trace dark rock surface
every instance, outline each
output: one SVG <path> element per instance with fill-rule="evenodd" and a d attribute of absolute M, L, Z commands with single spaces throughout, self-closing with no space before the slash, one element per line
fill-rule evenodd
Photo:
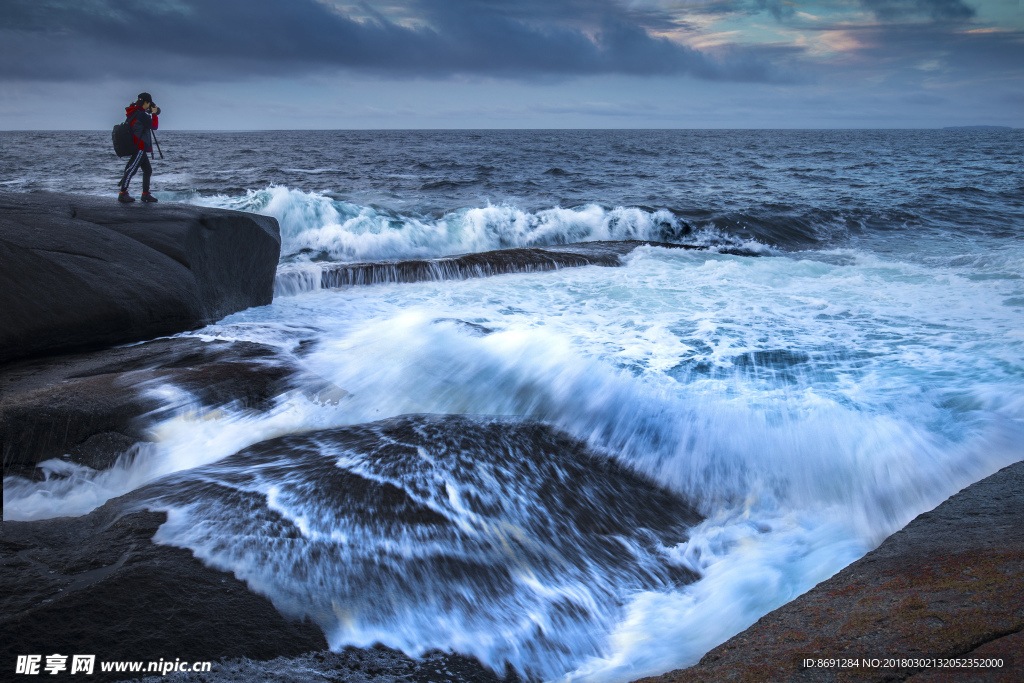
<path fill-rule="evenodd" d="M 956 681 L 1024 681 L 1024 462 L 1019 462 L 967 488 L 885 540 L 881 546 L 800 597 L 762 618 L 753 626 L 706 654 L 697 666 L 642 680 L 663 683 L 717 681 L 909 681 L 913 683 Z M 798 663 L 804 657 L 844 658 L 929 657 L 1004 658 L 1004 666 L 998 669 L 882 668 L 801 668 Z"/>
<path fill-rule="evenodd" d="M 0 452 L 3 458 L 3 476 L 31 476 L 37 463 L 53 458 L 61 458 L 96 469 L 106 469 L 135 444 L 146 438 L 146 429 L 175 406 L 147 391 L 166 383 L 190 393 L 207 408 L 233 403 L 242 408 L 261 409 L 290 387 L 299 370 L 292 357 L 275 348 L 250 342 L 204 341 L 197 338 L 185 337 L 158 340 L 136 345 L 91 352 L 13 362 L 0 368 Z"/>
<path fill-rule="evenodd" d="M 541 247 L 513 248 L 427 259 L 416 259 L 392 262 L 343 263 L 322 264 L 319 285 L 324 288 L 399 282 L 406 283 L 426 281 L 457 280 L 513 273 L 541 272 L 590 265 L 615 267 L 623 265 L 623 258 L 638 247 L 646 245 L 674 249 L 706 251 L 709 247 L 692 245 L 634 240 L 618 241 L 598 241 Z M 307 270 L 285 270 L 278 274 L 275 290 L 279 295 L 295 294 L 310 288 L 313 284 Z M 752 256 L 759 254 L 742 249 L 717 248 L 715 252 Z"/>
<path fill-rule="evenodd" d="M 523 590 L 515 581 L 517 572 L 528 571 L 540 581 L 562 575 L 585 576 L 593 563 L 617 577 L 617 584 L 651 590 L 694 582 L 696 574 L 669 561 L 658 549 L 679 544 L 702 518 L 685 499 L 589 448 L 586 444 L 543 423 L 509 417 L 419 414 L 277 437 L 256 443 L 216 462 L 168 475 L 131 494 L 155 509 L 188 507 L 191 524 L 216 533 L 189 541 L 191 546 L 216 544 L 221 562 L 279 567 L 275 576 L 300 573 L 323 592 L 314 596 L 284 587 L 278 590 L 284 602 L 303 604 L 308 613 L 323 614 L 321 624 L 334 620 L 334 604 L 343 602 L 348 618 L 374 625 L 382 615 L 391 615 L 395 622 L 435 604 L 431 594 L 439 588 L 472 597 L 475 610 L 501 609 L 501 602 Z M 488 535 L 467 531 L 449 497 L 454 487 L 475 520 L 496 528 L 513 522 L 522 538 L 502 539 L 516 559 L 513 566 Z M 393 565 L 381 563 L 380 557 L 411 539 L 430 539 L 417 554 Z M 567 613 L 585 613 L 587 602 L 563 598 Z M 357 549 L 331 535 L 341 527 L 348 538 L 362 538 Z M 490 499 L 489 492 L 500 485 L 512 503 Z M 364 464 L 351 468 L 337 465 L 341 453 Z M 591 588 L 597 599 L 615 600 L 596 583 Z M 263 538 L 261 548 L 250 548 L 244 539 Z M 291 519 L 308 518 L 301 533 Z M 550 552 L 560 558 L 557 570 L 549 563 Z M 273 502 L 261 492 L 273 486 Z M 530 514 L 516 513 L 526 500 Z"/>
<path fill-rule="evenodd" d="M 198 328 L 236 311 L 270 303 L 280 248 L 280 232 L 275 219 L 253 214 L 181 204 L 120 204 L 113 199 L 53 193 L 0 193 L 0 352 L 0 363 L 14 358 L 138 341 Z"/>
<path fill-rule="evenodd" d="M 386 282 L 410 282 L 464 279 L 510 273 L 539 272 L 586 265 L 617 266 L 621 264 L 621 254 L 608 250 L 591 253 L 552 250 L 537 248 L 515 248 L 432 259 L 410 260 L 393 263 L 380 262 L 347 264 L 333 264 L 324 268 L 321 279 L 321 286 L 325 288 L 353 285 L 374 284 Z"/>
<path fill-rule="evenodd" d="M 3 559 L 0 573 L 0 666 L 7 675 L 13 672 L 17 654 L 95 654 L 99 660 L 171 659 L 214 660 L 224 657 L 267 659 L 325 649 L 327 644 L 321 630 L 311 623 L 290 621 L 281 616 L 268 600 L 251 592 L 231 574 L 206 567 L 187 550 L 154 544 L 150 539 L 167 517 L 163 512 L 137 512 L 126 514 L 120 499 L 105 505 L 86 516 L 33 522 L 4 522 L 0 547 Z"/>
<path fill-rule="evenodd" d="M 499 676 L 473 659 L 446 652 L 432 652 L 419 659 L 413 659 L 398 651 L 380 645 L 370 648 L 347 648 L 341 652 L 321 651 L 308 653 L 297 657 L 281 657 L 267 662 L 241 658 L 223 661 L 213 665 L 210 673 L 197 674 L 183 673 L 160 676 L 150 676 L 140 679 L 143 683 L 179 683 L 187 681 L 201 681 L 205 683 L 247 683 L 251 681 L 270 683 L 306 683 L 312 680 L 335 681 L 347 683 L 499 683 L 521 683 L 522 679 L 512 669 Z"/>

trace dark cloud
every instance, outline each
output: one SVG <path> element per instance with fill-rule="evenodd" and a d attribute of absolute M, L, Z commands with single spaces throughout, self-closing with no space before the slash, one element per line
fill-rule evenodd
<path fill-rule="evenodd" d="M 862 6 L 873 12 L 878 19 L 885 21 L 900 20 L 913 16 L 927 16 L 936 20 L 959 20 L 968 19 L 976 15 L 976 11 L 962 0 L 860 0 Z"/>
<path fill-rule="evenodd" d="M 757 9 L 769 11 L 778 22 L 791 17 L 795 14 L 794 3 L 783 0 L 756 0 Z"/>
<path fill-rule="evenodd" d="M 948 73 L 956 73 L 961 77 L 968 73 L 976 74 L 976 78 L 1001 77 L 1011 75 L 1024 76 L 1024 31 L 972 32 L 939 24 L 899 24 L 864 27 L 854 33 L 873 48 L 864 52 L 864 60 L 886 64 L 919 64 L 927 60 L 933 60 Z"/>
<path fill-rule="evenodd" d="M 976 10 L 962 0 L 858 0 L 860 5 L 874 14 L 877 19 L 884 22 L 897 22 L 926 17 L 939 21 L 962 20 L 970 19 L 976 15 Z M 721 0 L 687 9 L 687 13 L 711 15 L 742 14 L 753 15 L 767 11 L 773 15 L 775 19 L 781 22 L 792 19 L 796 16 L 797 3 L 787 0 Z M 814 12 L 813 6 L 802 4 L 805 11 Z"/>
<path fill-rule="evenodd" d="M 856 82 L 869 78 L 890 87 L 926 88 L 937 94 L 954 91 L 969 84 L 991 83 L 994 88 L 1007 84 L 1019 84 L 1024 77 L 1024 31 L 970 32 L 964 25 L 942 22 L 908 23 L 839 26 L 824 30 L 840 31 L 864 46 L 856 52 L 856 58 L 830 64 L 808 65 L 808 69 L 816 72 L 821 82 L 847 79 Z"/>
<path fill-rule="evenodd" d="M 770 69 L 763 61 L 739 53 L 717 60 L 648 32 L 673 25 L 667 15 L 656 11 L 631 9 L 613 0 L 524 0 L 512 3 L 495 0 L 413 0 L 405 9 L 418 20 L 411 26 L 391 20 L 365 5 L 359 21 L 317 0 L 179 0 L 171 4 L 147 0 L 3 0 L 0 36 L 0 78 L 67 80 L 75 78 L 145 75 L 187 81 L 255 75 L 288 74 L 326 68 L 343 68 L 405 76 L 486 75 L 517 78 L 615 73 L 640 75 L 689 74 L 700 78 L 755 81 L 771 79 Z"/>

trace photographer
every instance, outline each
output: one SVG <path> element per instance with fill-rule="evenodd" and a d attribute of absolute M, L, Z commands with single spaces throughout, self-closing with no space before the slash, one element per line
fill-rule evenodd
<path fill-rule="evenodd" d="M 130 181 L 141 165 L 143 174 L 141 202 L 158 202 L 149 192 L 152 167 L 146 153 L 152 153 L 152 131 L 158 128 L 158 115 L 161 109 L 152 102 L 152 97 L 147 91 L 139 94 L 137 101 L 126 108 L 126 117 L 133 134 L 134 141 L 137 151 L 128 159 L 120 185 L 119 202 L 127 203 L 136 201 L 128 192 Z"/>

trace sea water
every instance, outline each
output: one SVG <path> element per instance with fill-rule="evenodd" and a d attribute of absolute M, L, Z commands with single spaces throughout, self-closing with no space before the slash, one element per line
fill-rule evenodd
<path fill-rule="evenodd" d="M 329 395 L 290 391 L 265 412 L 203 407 L 171 385 L 150 389 L 177 410 L 152 430 L 152 444 L 105 473 L 53 462 L 46 481 L 4 480 L 4 519 L 31 519 L 84 514 L 114 496 L 141 492 L 141 504 L 170 515 L 155 540 L 191 549 L 204 562 L 233 572 L 288 614 L 313 617 L 335 648 L 380 642 L 415 655 L 437 648 L 471 654 L 499 672 L 507 665 L 542 680 L 622 681 L 695 663 L 703 653 L 854 561 L 917 515 L 1024 454 L 1024 135 L 1019 131 L 411 131 L 200 133 L 169 131 L 160 137 L 166 159 L 154 161 L 153 191 L 159 199 L 258 212 L 278 218 L 283 243 L 276 299 L 190 334 L 201 338 L 252 340 L 276 346 L 336 389 Z M 695 244 L 704 252 L 640 246 L 617 268 L 592 266 L 476 279 L 322 288 L 318 273 L 329 264 L 425 258 L 506 248 L 627 239 Z M 4 189 L 73 191 L 115 197 L 120 167 L 103 133 L 2 133 Z"/>

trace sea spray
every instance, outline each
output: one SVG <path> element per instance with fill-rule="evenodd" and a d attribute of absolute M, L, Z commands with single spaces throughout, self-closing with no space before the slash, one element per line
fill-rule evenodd
<path fill-rule="evenodd" d="M 517 247 L 546 246 L 598 240 L 631 240 L 678 241 L 691 232 L 685 222 L 665 209 L 652 211 L 634 207 L 605 208 L 595 204 L 572 208 L 554 207 L 529 213 L 509 204 L 457 209 L 440 217 L 404 214 L 333 199 L 325 195 L 276 186 L 261 190 L 249 190 L 244 197 L 193 197 L 192 201 L 205 205 L 259 213 L 275 217 L 281 225 L 284 258 L 315 257 L 344 262 L 388 260 L 442 256 Z M 693 238 L 700 245 L 739 244 L 743 242 L 706 228 Z"/>

